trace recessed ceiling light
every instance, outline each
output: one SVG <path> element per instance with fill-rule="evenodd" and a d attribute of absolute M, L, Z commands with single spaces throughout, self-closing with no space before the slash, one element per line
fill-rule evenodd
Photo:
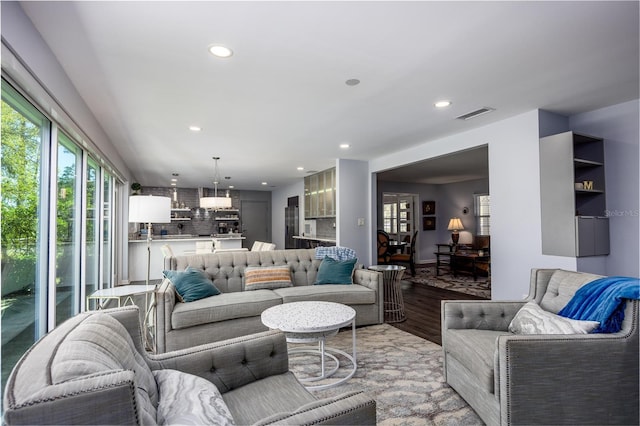
<path fill-rule="evenodd" d="M 228 187 L 231 189 L 235 188 L 234 187 L 234 185 L 229 185 Z"/>
<path fill-rule="evenodd" d="M 173 182 L 172 181 L 171 186 L 177 186 L 177 183 Z"/>
<path fill-rule="evenodd" d="M 350 148 L 350 145 L 346 143 L 343 143 L 338 146 L 342 149 L 346 149 Z"/>
<path fill-rule="evenodd" d="M 227 58 L 233 55 L 233 51 L 230 49 L 224 46 L 220 45 L 210 45 L 208 49 L 211 54 L 217 57 L 222 58 Z"/>
<path fill-rule="evenodd" d="M 177 182 L 177 178 L 173 178 L 172 177 L 171 182 Z"/>
<path fill-rule="evenodd" d="M 298 171 L 303 171 L 304 169 L 305 168 L 300 166 L 298 167 L 297 168 Z"/>
<path fill-rule="evenodd" d="M 266 182 L 262 182 L 261 184 L 266 186 L 268 183 Z"/>
<path fill-rule="evenodd" d="M 193 131 L 194 132 L 198 132 L 202 130 L 201 127 L 193 125 L 191 126 L 189 126 L 189 130 Z"/>
<path fill-rule="evenodd" d="M 447 100 L 442 100 L 434 103 L 434 106 L 437 108 L 444 108 L 448 107 L 452 104 L 451 101 Z"/>

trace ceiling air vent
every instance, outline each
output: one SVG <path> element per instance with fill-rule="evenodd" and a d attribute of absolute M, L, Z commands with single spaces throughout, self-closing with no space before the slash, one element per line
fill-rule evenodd
<path fill-rule="evenodd" d="M 482 107 L 482 108 L 470 112 L 457 117 L 457 119 L 466 120 L 491 112 L 495 110 L 494 108 L 486 107 Z"/>

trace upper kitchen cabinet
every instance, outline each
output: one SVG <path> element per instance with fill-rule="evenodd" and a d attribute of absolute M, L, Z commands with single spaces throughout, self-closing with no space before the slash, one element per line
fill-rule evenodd
<path fill-rule="evenodd" d="M 566 132 L 540 139 L 540 162 L 542 237 L 542 254 L 577 257 L 605 255 L 609 254 L 609 242 L 608 219 L 606 214 L 604 142 L 601 138 L 570 132 Z"/>
<path fill-rule="evenodd" d="M 305 177 L 304 181 L 305 201 L 305 219 L 313 218 L 335 217 L 336 213 L 336 169 L 333 168 Z"/>

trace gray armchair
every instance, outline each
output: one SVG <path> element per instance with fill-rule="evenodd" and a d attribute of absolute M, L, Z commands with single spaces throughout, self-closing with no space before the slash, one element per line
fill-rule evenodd
<path fill-rule="evenodd" d="M 143 350 L 138 311 L 136 306 L 79 314 L 59 326 L 35 343 L 16 365 L 7 382 L 4 398 L 4 420 L 6 424 L 104 424 L 211 423 L 213 418 L 223 424 L 376 424 L 376 402 L 361 392 L 351 392 L 332 398 L 318 400 L 303 387 L 288 369 L 287 345 L 283 334 L 275 330 L 157 355 L 149 355 Z"/>
<path fill-rule="evenodd" d="M 627 300 L 624 322 L 619 332 L 609 334 L 533 335 L 516 335 L 508 331 L 509 324 L 520 308 L 529 300 L 535 300 L 545 311 L 557 313 L 564 307 L 578 288 L 600 276 L 554 269 L 532 269 L 529 298 L 521 301 L 442 301 L 442 333 L 446 381 L 467 401 L 488 425 L 581 424 L 616 425 L 640 424 L 639 407 L 639 302 Z"/>

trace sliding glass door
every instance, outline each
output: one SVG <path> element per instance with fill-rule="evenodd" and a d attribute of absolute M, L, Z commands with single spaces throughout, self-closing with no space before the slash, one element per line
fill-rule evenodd
<path fill-rule="evenodd" d="M 50 138 L 50 122 L 8 85 L 2 84 L 1 170 L 2 218 L 1 222 L 2 336 L 2 370 L 3 384 L 9 371 L 23 352 L 47 330 L 47 252 L 48 206 L 46 202 L 48 186 L 45 182 L 46 168 L 42 160 L 46 147 L 43 142 Z"/>

